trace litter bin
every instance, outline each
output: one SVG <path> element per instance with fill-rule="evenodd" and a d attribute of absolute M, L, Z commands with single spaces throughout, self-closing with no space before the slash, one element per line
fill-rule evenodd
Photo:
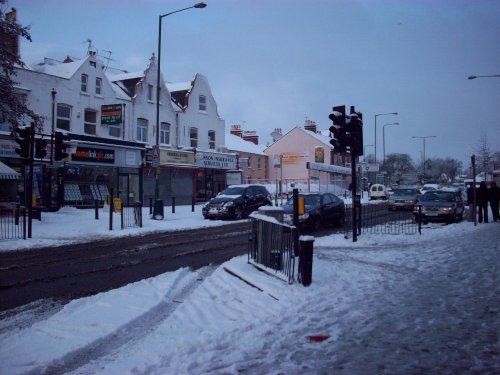
<path fill-rule="evenodd" d="M 313 249 L 314 237 L 310 236 L 301 236 L 299 240 L 299 250 L 300 248 L 299 257 L 299 262 L 298 266 L 299 280 L 304 286 L 309 286 L 312 281 L 312 271 L 313 253 Z"/>

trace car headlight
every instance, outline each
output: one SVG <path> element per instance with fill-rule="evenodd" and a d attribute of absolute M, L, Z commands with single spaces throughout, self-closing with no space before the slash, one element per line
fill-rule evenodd
<path fill-rule="evenodd" d="M 304 214 L 299 216 L 299 220 L 307 220 L 309 217 L 309 213 L 304 213 Z"/>
<path fill-rule="evenodd" d="M 451 213 L 453 211 L 453 207 L 444 207 L 440 209 L 442 210 L 441 211 L 445 213 Z"/>
<path fill-rule="evenodd" d="M 223 206 L 228 207 L 233 206 L 234 204 L 234 202 L 232 201 L 227 201 L 229 202 L 225 202 L 223 205 Z"/>

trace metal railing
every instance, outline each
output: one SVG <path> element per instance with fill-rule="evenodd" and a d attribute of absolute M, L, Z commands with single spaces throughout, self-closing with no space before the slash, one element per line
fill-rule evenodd
<path fill-rule="evenodd" d="M 142 227 L 142 202 L 138 202 L 128 205 L 121 205 L 121 229 L 127 228 L 138 227 Z"/>
<path fill-rule="evenodd" d="M 26 239 L 27 217 L 26 209 L 14 203 L 11 208 L 5 207 L 0 207 L 0 240 L 11 239 Z"/>
<path fill-rule="evenodd" d="M 421 233 L 421 224 L 414 219 L 413 211 L 407 210 L 389 210 L 388 203 L 382 203 L 378 204 L 362 204 L 358 214 L 358 234 L 366 233 L 373 234 L 410 234 Z M 346 205 L 345 226 L 345 232 L 346 238 L 352 230 L 352 205 Z"/>
<path fill-rule="evenodd" d="M 261 217 L 257 218 L 250 216 L 250 232 L 248 248 L 248 262 L 292 284 L 294 277 L 294 267 L 295 263 L 294 252 L 294 237 L 295 227 L 277 222 L 271 218 L 267 220 Z"/>

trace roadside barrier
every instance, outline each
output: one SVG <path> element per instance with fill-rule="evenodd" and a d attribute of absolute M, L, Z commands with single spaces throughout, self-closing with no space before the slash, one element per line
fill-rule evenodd
<path fill-rule="evenodd" d="M 25 208 L 16 203 L 12 203 L 10 207 L 0 207 L 0 240 L 13 239 L 26 239 L 27 219 L 27 213 Z"/>
<path fill-rule="evenodd" d="M 126 205 L 122 204 L 121 209 L 121 229 L 129 228 L 134 227 L 142 227 L 142 202 L 135 202 L 137 203 Z"/>

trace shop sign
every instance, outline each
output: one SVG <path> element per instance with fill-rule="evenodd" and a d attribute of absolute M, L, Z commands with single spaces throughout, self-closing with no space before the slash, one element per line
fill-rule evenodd
<path fill-rule="evenodd" d="M 349 168 L 335 165 L 331 165 L 322 163 L 307 163 L 307 168 L 311 170 L 316 170 L 325 172 L 341 174 L 350 175 L 351 173 L 351 169 Z"/>
<path fill-rule="evenodd" d="M 111 105 L 102 105 L 101 108 L 101 124 L 104 125 L 108 125 L 121 124 L 122 122 L 122 105 L 120 104 L 115 104 Z"/>
<path fill-rule="evenodd" d="M 15 148 L 19 147 L 18 146 L 14 141 L 10 140 L 8 140 L 0 139 L 0 157 L 14 157 L 18 158 L 20 156 L 15 152 Z"/>
<path fill-rule="evenodd" d="M 201 168 L 224 169 L 236 169 L 236 155 L 232 154 L 215 153 L 207 152 L 198 152 L 196 155 L 196 165 Z"/>
<path fill-rule="evenodd" d="M 194 164 L 195 158 L 193 152 L 189 152 L 174 150 L 160 150 L 160 162 L 163 163 L 186 164 Z"/>
<path fill-rule="evenodd" d="M 299 164 L 304 161 L 308 158 L 308 154 L 306 153 L 295 153 L 289 152 L 291 153 L 283 153 L 282 156 L 282 163 L 286 165 Z"/>
<path fill-rule="evenodd" d="M 88 147 L 77 147 L 75 152 L 72 155 L 72 160 L 75 161 L 92 162 L 101 163 L 105 163 L 114 164 L 115 160 L 115 152 L 114 150 L 94 148 Z"/>

